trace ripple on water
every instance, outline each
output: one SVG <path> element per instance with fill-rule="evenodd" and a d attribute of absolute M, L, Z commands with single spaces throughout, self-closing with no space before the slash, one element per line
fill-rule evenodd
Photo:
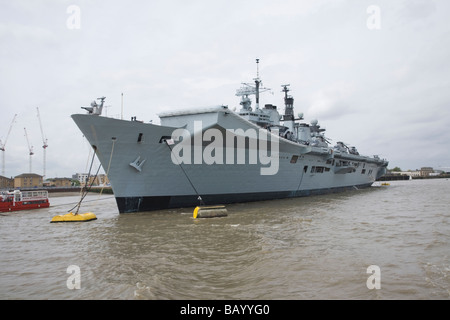
<path fill-rule="evenodd" d="M 448 211 L 450 186 L 448 181 L 423 181 L 393 181 L 390 186 L 313 197 L 228 205 L 228 217 L 193 220 L 191 209 L 186 209 L 119 215 L 114 199 L 107 196 L 91 197 L 81 210 L 94 211 L 98 218 L 94 221 L 70 224 L 49 224 L 52 216 L 63 213 L 70 203 L 76 203 L 78 196 L 54 198 L 49 209 L 4 215 L 0 216 L 0 298 L 7 299 L 359 299 L 449 299 L 450 260 L 448 255 L 450 227 Z M 81 290 L 69 290 L 66 286 L 68 265 L 79 265 L 81 272 Z M 368 278 L 367 269 L 369 265 L 379 265 L 381 272 L 381 290 L 369 290 L 365 284 Z"/>

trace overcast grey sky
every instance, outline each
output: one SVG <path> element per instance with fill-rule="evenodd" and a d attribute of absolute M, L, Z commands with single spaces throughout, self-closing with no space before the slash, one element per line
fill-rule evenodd
<path fill-rule="evenodd" d="M 450 26 L 448 22 L 450 2 L 446 0 L 395 0 L 247 1 L 222 0 L 104 1 L 0 0 L 0 138 L 3 142 L 15 113 L 17 117 L 6 145 L 6 176 L 13 176 L 29 171 L 29 154 L 24 132 L 25 126 L 35 153 L 32 158 L 33 173 L 43 174 L 43 156 L 42 139 L 36 110 L 38 106 L 48 143 L 47 154 L 47 177 L 62 177 L 85 171 L 90 147 L 70 117 L 74 113 L 85 112 L 80 108 L 98 97 L 106 96 L 107 116 L 120 116 L 122 91 L 124 95 L 124 119 L 134 116 L 141 120 L 159 122 L 157 113 L 174 109 L 225 104 L 231 108 L 239 106 L 239 98 L 234 95 L 241 82 L 251 81 L 255 76 L 255 59 L 260 58 L 260 73 L 264 86 L 272 88 L 273 93 L 262 93 L 261 102 L 275 104 L 283 111 L 281 85 L 290 82 L 296 113 L 303 112 L 307 121 L 317 118 L 333 143 L 341 140 L 357 147 L 360 153 L 368 155 L 378 154 L 390 161 L 389 167 L 399 166 L 403 169 L 415 169 L 423 166 L 450 167 L 450 63 Z"/>

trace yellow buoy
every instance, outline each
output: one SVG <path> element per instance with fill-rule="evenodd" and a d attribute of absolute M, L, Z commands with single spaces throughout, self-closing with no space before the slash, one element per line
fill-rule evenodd
<path fill-rule="evenodd" d="M 194 209 L 193 216 L 194 219 L 199 218 L 203 218 L 222 217 L 227 216 L 227 211 L 226 207 L 222 205 L 217 205 L 219 206 L 198 206 Z"/>
<path fill-rule="evenodd" d="M 56 222 L 80 222 L 93 220 L 97 219 L 96 215 L 91 212 L 79 214 L 73 213 L 72 212 L 62 215 L 58 215 L 52 218 L 51 223 Z"/>

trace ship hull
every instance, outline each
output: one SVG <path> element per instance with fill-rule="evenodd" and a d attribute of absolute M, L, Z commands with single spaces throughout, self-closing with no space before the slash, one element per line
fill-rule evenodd
<path fill-rule="evenodd" d="M 268 164 L 233 161 L 219 164 L 194 161 L 197 151 L 203 156 L 210 142 L 201 140 L 200 147 L 194 143 L 197 137 L 212 127 L 221 132 L 238 128 L 260 130 L 257 126 L 243 119 L 225 108 L 191 115 L 192 118 L 202 121 L 202 129 L 199 133 L 195 131 L 189 115 L 185 115 L 171 125 L 156 125 L 89 115 L 72 115 L 73 119 L 94 149 L 110 180 L 120 213 L 158 210 L 171 208 L 192 207 L 200 204 L 199 195 L 206 205 L 268 200 L 321 194 L 371 186 L 374 181 L 385 172 L 387 163 L 376 159 L 346 154 L 332 153 L 326 148 L 314 148 L 279 138 L 276 163 L 276 173 L 261 174 L 263 168 L 268 169 Z M 166 140 L 171 138 L 175 130 L 181 127 L 190 131 L 193 138 L 192 147 L 192 163 L 183 163 Z M 247 141 L 242 151 L 248 161 L 252 151 L 259 152 L 260 144 L 256 144 L 256 150 L 252 150 L 252 143 Z M 235 146 L 232 151 L 236 154 L 240 146 Z"/>
<path fill-rule="evenodd" d="M 370 182 L 365 184 L 342 187 L 325 188 L 310 190 L 300 190 L 272 192 L 247 193 L 243 194 L 239 193 L 233 194 L 210 194 L 202 196 L 202 200 L 206 203 L 211 204 L 226 204 L 250 202 L 262 201 L 300 197 L 342 192 L 350 190 L 361 189 L 369 187 L 374 183 Z M 151 211 L 177 208 L 194 207 L 201 204 L 196 195 L 187 195 L 185 196 L 159 196 L 155 197 L 151 196 L 135 197 L 116 197 L 117 205 L 120 213 L 142 211 Z"/>

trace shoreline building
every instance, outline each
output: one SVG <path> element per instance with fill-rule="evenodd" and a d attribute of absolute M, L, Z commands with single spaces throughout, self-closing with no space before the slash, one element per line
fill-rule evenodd
<path fill-rule="evenodd" d="M 14 177 L 14 188 L 34 188 L 43 187 L 43 176 L 37 174 L 31 173 L 25 173 Z"/>
<path fill-rule="evenodd" d="M 14 179 L 12 178 L 8 178 L 0 175 L 0 189 L 9 189 L 14 188 Z"/>
<path fill-rule="evenodd" d="M 430 176 L 433 172 L 434 174 L 434 171 L 432 167 L 422 167 L 419 172 L 421 177 L 425 177 Z"/>

